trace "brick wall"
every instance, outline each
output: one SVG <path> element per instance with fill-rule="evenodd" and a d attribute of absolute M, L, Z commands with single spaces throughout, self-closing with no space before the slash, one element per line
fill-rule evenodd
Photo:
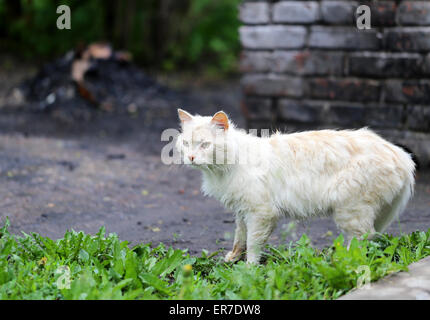
<path fill-rule="evenodd" d="M 242 106 L 249 128 L 277 128 L 288 131 L 322 128 L 356 128 L 368 126 L 395 143 L 404 146 L 416 155 L 421 166 L 430 166 L 430 1 L 388 1 L 383 0 L 367 1 L 331 0 L 309 1 L 261 1 L 244 1 L 240 6 L 240 18 L 244 25 L 240 29 L 240 38 L 243 49 L 240 61 L 244 97 Z M 371 9 L 371 30 L 357 30 L 355 14 L 357 6 L 367 4 Z"/>

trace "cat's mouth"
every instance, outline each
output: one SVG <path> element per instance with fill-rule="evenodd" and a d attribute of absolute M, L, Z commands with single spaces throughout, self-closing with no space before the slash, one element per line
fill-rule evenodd
<path fill-rule="evenodd" d="M 211 165 L 207 163 L 193 162 L 189 162 L 191 163 L 186 164 L 194 168 L 202 169 L 203 168 L 207 168 Z"/>
<path fill-rule="evenodd" d="M 196 167 L 200 167 L 208 164 L 203 163 L 200 163 L 192 162 L 188 164 L 191 166 Z"/>

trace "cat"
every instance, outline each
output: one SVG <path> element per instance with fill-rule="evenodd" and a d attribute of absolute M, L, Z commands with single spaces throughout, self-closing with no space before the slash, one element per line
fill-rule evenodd
<path fill-rule="evenodd" d="M 181 109 L 177 109 L 182 129 L 175 146 L 182 156 L 184 163 L 202 171 L 202 192 L 217 199 L 234 212 L 236 225 L 233 248 L 225 257 L 225 261 L 237 261 L 246 255 L 247 263 L 259 263 L 262 249 L 280 217 L 285 216 L 295 219 L 303 219 L 315 216 L 332 216 L 339 229 L 345 233 L 348 240 L 368 234 L 369 238 L 377 232 L 382 232 L 403 211 L 413 193 L 415 166 L 410 154 L 366 128 L 355 130 L 331 130 L 307 131 L 288 134 L 275 133 L 267 137 L 258 137 L 237 129 L 222 110 L 211 117 L 192 115 Z"/>

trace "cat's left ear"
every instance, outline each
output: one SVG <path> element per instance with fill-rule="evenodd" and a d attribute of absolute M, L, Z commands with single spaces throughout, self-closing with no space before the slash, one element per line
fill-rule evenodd
<path fill-rule="evenodd" d="M 177 109 L 178 113 L 178 116 L 181 122 L 182 123 L 190 121 L 193 119 L 193 116 L 186 111 L 179 108 Z"/>
<path fill-rule="evenodd" d="M 227 131 L 229 127 L 229 123 L 228 116 L 222 111 L 218 111 L 213 117 L 211 121 L 211 123 L 215 124 L 215 125 L 224 129 L 224 131 Z"/>

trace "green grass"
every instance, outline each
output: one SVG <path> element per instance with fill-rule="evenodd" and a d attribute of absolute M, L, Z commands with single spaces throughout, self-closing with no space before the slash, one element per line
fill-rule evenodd
<path fill-rule="evenodd" d="M 370 270 L 371 282 L 399 270 L 407 270 L 407 265 L 430 254 L 430 232 L 417 232 L 399 237 L 385 235 L 374 241 L 353 241 L 348 251 L 341 236 L 335 239 L 332 246 L 321 250 L 311 247 L 309 238 L 305 235 L 297 242 L 276 248 L 268 247 L 263 265 L 248 265 L 243 262 L 232 264 L 223 263 L 221 254 L 203 252 L 200 257 L 192 257 L 184 250 L 177 250 L 160 245 L 152 249 L 149 243 L 129 248 L 127 242 L 119 240 L 115 234 L 105 235 L 104 227 L 95 235 L 89 235 L 82 232 L 68 231 L 63 238 L 55 241 L 35 233 L 18 236 L 10 234 L 7 222 L 0 230 L 0 299 L 336 299 L 356 286 L 359 278 L 363 273 L 357 271 L 364 266 Z"/>

